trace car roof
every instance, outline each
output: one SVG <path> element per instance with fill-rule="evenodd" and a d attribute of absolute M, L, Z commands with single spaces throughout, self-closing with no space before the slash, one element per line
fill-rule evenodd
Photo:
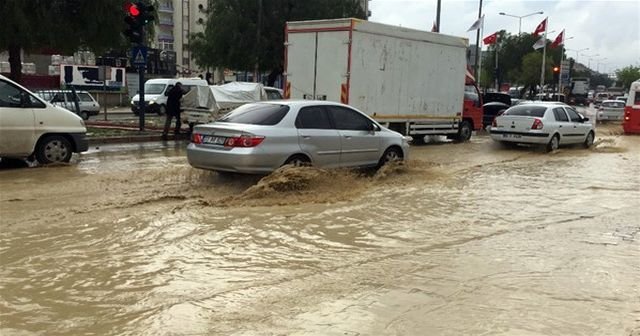
<path fill-rule="evenodd" d="M 318 106 L 319 105 L 325 106 L 329 105 L 336 106 L 341 106 L 353 109 L 356 109 L 352 107 L 338 102 L 320 100 L 277 100 L 273 101 L 261 101 L 255 103 L 262 103 L 278 105 L 284 105 L 292 107 Z"/>
<path fill-rule="evenodd" d="M 556 105 L 568 106 L 570 106 L 565 103 L 556 101 L 522 101 L 518 104 L 536 105 L 545 106 L 558 106 Z"/>
<path fill-rule="evenodd" d="M 604 100 L 603 103 L 609 102 L 613 102 L 618 103 L 621 101 L 617 99 L 610 99 L 608 100 Z"/>

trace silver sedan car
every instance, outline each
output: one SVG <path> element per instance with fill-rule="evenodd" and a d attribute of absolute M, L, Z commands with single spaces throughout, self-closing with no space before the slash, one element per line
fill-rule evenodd
<path fill-rule="evenodd" d="M 547 151 L 555 151 L 560 145 L 581 143 L 587 148 L 593 145 L 595 136 L 595 130 L 592 123 L 572 107 L 562 103 L 546 102 L 538 102 L 514 106 L 508 109 L 501 115 L 495 118 L 490 130 L 491 138 L 495 141 L 505 144 L 533 144 L 546 145 Z"/>
<path fill-rule="evenodd" d="M 383 127 L 363 113 L 349 106 L 333 102 L 319 101 L 270 101 L 243 105 L 213 123 L 195 126 L 187 151 L 187 157 L 190 165 L 196 168 L 218 171 L 257 174 L 269 173 L 286 164 L 302 165 L 307 164 L 324 168 L 355 167 L 373 167 L 380 166 L 389 161 L 407 159 L 409 147 L 408 138 Z"/>

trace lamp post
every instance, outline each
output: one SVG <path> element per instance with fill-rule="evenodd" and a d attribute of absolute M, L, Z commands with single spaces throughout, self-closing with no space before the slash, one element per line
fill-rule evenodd
<path fill-rule="evenodd" d="M 577 49 L 572 49 L 566 48 L 566 50 L 571 51 L 576 53 L 575 61 L 577 64 L 578 59 L 578 55 L 580 52 L 589 50 L 589 48 Z"/>
<path fill-rule="evenodd" d="M 502 12 L 499 13 L 499 15 L 514 17 L 519 19 L 519 36 L 521 33 L 521 24 L 522 18 L 538 14 L 544 14 L 544 12 L 543 11 L 540 11 L 532 13 L 526 15 L 520 16 L 509 14 Z"/>
<path fill-rule="evenodd" d="M 594 57 L 600 56 L 599 54 L 589 55 L 583 54 L 581 55 L 587 57 L 588 61 L 588 67 L 591 71 L 590 64 L 591 60 L 594 59 L 596 58 Z"/>

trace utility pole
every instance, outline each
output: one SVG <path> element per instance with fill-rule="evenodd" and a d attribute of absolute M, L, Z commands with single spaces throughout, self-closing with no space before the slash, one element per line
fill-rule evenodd
<path fill-rule="evenodd" d="M 260 41 L 262 21 L 263 2 L 262 0 L 258 0 L 258 17 L 257 24 L 256 45 L 255 58 L 256 58 L 255 62 L 254 73 L 254 82 L 259 82 L 258 75 L 259 77 L 259 70 L 260 48 Z"/>
<path fill-rule="evenodd" d="M 437 2 L 437 6 L 436 23 L 436 32 L 440 32 L 441 28 L 440 29 L 440 24 L 441 6 L 441 0 L 438 0 Z"/>

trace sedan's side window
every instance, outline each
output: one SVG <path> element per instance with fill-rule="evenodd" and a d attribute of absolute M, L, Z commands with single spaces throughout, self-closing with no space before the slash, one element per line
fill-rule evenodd
<path fill-rule="evenodd" d="M 337 129 L 344 130 L 361 130 L 366 131 L 370 129 L 372 122 L 365 117 L 359 113 L 350 109 L 339 106 L 328 106 L 329 112 L 335 124 Z"/>
<path fill-rule="evenodd" d="M 295 124 L 297 128 L 306 129 L 331 129 L 332 127 L 326 111 L 325 109 L 320 106 L 310 106 L 301 108 L 298 114 Z"/>
<path fill-rule="evenodd" d="M 556 121 L 568 122 L 569 120 L 563 108 L 554 108 L 553 111 L 555 118 Z"/>
<path fill-rule="evenodd" d="M 565 108 L 570 118 L 571 122 L 580 122 L 581 120 L 581 119 L 577 112 L 571 108 Z"/>

